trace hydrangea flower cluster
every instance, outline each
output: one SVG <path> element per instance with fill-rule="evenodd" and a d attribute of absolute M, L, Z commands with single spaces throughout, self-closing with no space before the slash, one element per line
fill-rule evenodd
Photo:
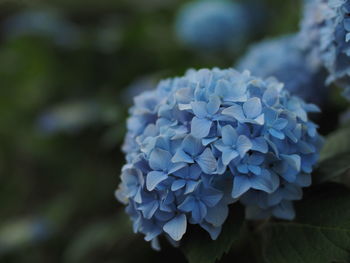
<path fill-rule="evenodd" d="M 215 50 L 223 48 L 229 48 L 236 47 L 246 38 L 248 31 L 248 25 L 244 9 L 240 4 L 225 0 L 214 1 L 206 0 L 198 0 L 184 5 L 177 15 L 175 29 L 179 40 L 186 45 L 196 49 Z"/>
<path fill-rule="evenodd" d="M 322 62 L 329 72 L 329 76 L 327 80 L 327 84 L 335 82 L 344 88 L 344 94 L 349 100 L 350 98 L 350 26 L 350 0 L 310 0 L 305 2 L 304 17 L 301 24 L 300 41 L 307 50 L 316 57 L 321 58 Z"/>
<path fill-rule="evenodd" d="M 327 91 L 325 84 L 325 75 L 321 66 L 318 60 L 313 59 L 314 57 L 310 55 L 310 57 L 298 44 L 297 38 L 294 34 L 260 42 L 252 46 L 244 57 L 238 62 L 236 67 L 240 70 L 244 70 L 249 69 L 253 74 L 262 78 L 273 76 L 285 84 L 285 88 L 294 94 L 299 96 L 305 100 L 320 105 L 325 100 Z"/>
<path fill-rule="evenodd" d="M 317 159 L 321 141 L 316 125 L 308 120 L 307 112 L 317 112 L 318 108 L 312 104 L 307 104 L 297 97 L 291 96 L 275 78 L 264 80 L 251 76 L 248 71 L 240 73 L 232 69 L 223 70 L 215 69 L 190 70 L 182 77 L 162 81 L 155 90 L 145 92 L 135 98 L 135 104 L 130 111 L 131 116 L 128 120 L 128 131 L 123 149 L 126 154 L 127 164 L 122 168 L 121 183 L 116 193 L 117 198 L 127 205 L 126 210 L 132 219 L 134 231 L 145 234 L 145 239 L 157 247 L 157 237 L 163 233 L 173 242 L 179 241 L 185 233 L 188 224 L 197 224 L 207 231 L 213 240 L 217 238 L 227 217 L 230 203 L 240 201 L 245 206 L 248 218 L 257 219 L 272 216 L 291 220 L 294 216 L 292 201 L 301 199 L 302 187 L 310 186 L 311 180 L 310 174 Z"/>

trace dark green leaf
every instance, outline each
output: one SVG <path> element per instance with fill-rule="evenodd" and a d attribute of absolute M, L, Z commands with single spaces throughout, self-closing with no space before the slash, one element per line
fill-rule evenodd
<path fill-rule="evenodd" d="M 244 216 L 241 207 L 234 206 L 230 214 L 223 227 L 222 231 L 220 235 L 216 241 L 211 240 L 208 234 L 203 231 L 198 230 L 198 232 L 190 233 L 184 241 L 182 248 L 187 258 L 190 263 L 213 263 L 221 258 L 224 254 L 228 252 L 235 243 L 237 243 L 241 236 L 241 232 L 243 231 L 243 220 Z"/>
<path fill-rule="evenodd" d="M 267 263 L 296 263 L 294 262 L 317 263 L 349 262 L 350 258 L 350 191 L 341 185 L 333 184 L 320 187 L 312 196 L 299 203 L 297 207 L 297 212 L 298 218 L 293 222 L 281 222 L 269 223 L 264 232 L 265 241 L 264 256 Z"/>
<path fill-rule="evenodd" d="M 320 160 L 319 165 L 315 173 L 314 182 L 319 183 L 329 180 L 338 180 L 338 177 L 344 174 L 350 167 L 350 128 L 343 128 L 329 135 L 326 140 L 325 144 L 321 152 Z"/>
<path fill-rule="evenodd" d="M 350 128 L 344 128 L 336 131 L 330 134 L 326 139 L 326 141 L 322 149 L 320 158 L 320 162 L 322 162 L 326 160 L 345 153 L 350 153 Z"/>

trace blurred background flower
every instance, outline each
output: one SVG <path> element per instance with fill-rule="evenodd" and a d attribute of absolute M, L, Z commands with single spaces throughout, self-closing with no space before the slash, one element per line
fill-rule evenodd
<path fill-rule="evenodd" d="M 324 69 L 319 61 L 315 61 L 310 55 L 299 46 L 298 40 L 294 34 L 273 39 L 265 40 L 251 46 L 248 51 L 238 62 L 236 66 L 239 70 L 248 70 L 260 77 L 265 78 L 270 77 L 274 77 L 284 83 L 287 90 L 294 94 L 299 96 L 308 102 L 315 103 L 321 105 L 325 101 L 328 90 L 325 84 L 326 74 Z"/>
<path fill-rule="evenodd" d="M 239 47 L 247 38 L 250 32 L 251 17 L 246 15 L 245 10 L 241 4 L 227 0 L 212 1 L 204 0 L 197 0 L 186 4 L 180 9 L 176 19 L 176 32 L 179 40 L 184 44 L 196 50 L 215 50 L 229 48 L 234 49 Z"/>

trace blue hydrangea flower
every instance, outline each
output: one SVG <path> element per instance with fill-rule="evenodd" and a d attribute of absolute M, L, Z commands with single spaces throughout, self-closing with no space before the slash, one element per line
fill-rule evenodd
<path fill-rule="evenodd" d="M 302 198 L 302 188 L 310 185 L 312 168 L 316 162 L 322 141 L 316 130 L 317 126 L 308 119 L 307 112 L 318 112 L 316 105 L 307 104 L 297 97 L 290 95 L 276 79 L 270 78 L 265 80 L 251 76 L 248 71 L 240 73 L 232 69 L 223 70 L 215 69 L 189 70 L 184 76 L 161 81 L 155 90 L 145 92 L 135 98 L 128 122 L 128 130 L 123 149 L 126 154 L 127 164 L 122 168 L 121 182 L 116 194 L 117 198 L 127 206 L 126 210 L 133 222 L 134 231 L 144 233 L 146 241 L 151 241 L 154 248 L 159 248 L 157 239 L 159 235 L 164 235 L 173 242 L 179 242 L 185 233 L 189 224 L 198 225 L 208 232 L 213 240 L 217 238 L 228 215 L 229 205 L 239 201 L 246 207 L 247 219 L 258 219 L 271 216 L 291 220 L 294 216 L 293 201 Z"/>
<path fill-rule="evenodd" d="M 344 95 L 350 100 L 350 41 L 350 1 L 346 0 L 309 0 L 305 2 L 304 13 L 304 17 L 301 24 L 301 29 L 299 41 L 313 56 L 320 58 L 323 64 L 327 69 L 329 73 L 327 81 L 328 84 L 335 82 L 336 83 L 344 88 Z"/>
<path fill-rule="evenodd" d="M 249 69 L 254 74 L 260 77 L 265 78 L 272 76 L 284 83 L 287 90 L 309 102 L 320 104 L 325 100 L 327 90 L 324 85 L 325 77 L 326 76 L 320 63 L 312 57 L 307 54 L 298 44 L 295 35 L 290 35 L 263 41 L 252 46 L 247 53 L 237 64 L 237 68 L 241 70 Z"/>
<path fill-rule="evenodd" d="M 195 49 L 216 50 L 224 48 L 231 48 L 240 45 L 247 36 L 249 19 L 245 15 L 245 10 L 240 4 L 225 0 L 214 1 L 206 0 L 197 0 L 184 5 L 181 9 L 180 9 L 176 19 L 175 29 L 179 40 L 184 44 Z"/>

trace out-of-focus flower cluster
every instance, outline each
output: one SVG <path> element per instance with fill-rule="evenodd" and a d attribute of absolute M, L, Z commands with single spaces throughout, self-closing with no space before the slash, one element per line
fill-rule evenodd
<path fill-rule="evenodd" d="M 310 1 L 305 1 L 304 16 L 301 26 L 300 38 L 299 41 L 314 57 L 319 57 L 329 73 L 327 81 L 329 83 L 335 82 L 344 88 L 344 95 L 350 99 L 350 27 L 350 1 L 346 0 L 308 0 Z"/>
<path fill-rule="evenodd" d="M 294 218 L 293 200 L 299 200 L 302 196 L 302 188 L 311 185 L 310 173 L 317 159 L 321 140 L 315 124 L 308 120 L 308 112 L 317 112 L 318 108 L 312 104 L 307 104 L 300 99 L 293 96 L 274 78 L 264 80 L 251 76 L 248 71 L 240 73 L 232 69 L 222 70 L 215 68 L 213 70 L 203 69 L 198 71 L 190 70 L 182 77 L 162 81 L 155 90 L 145 92 L 135 98 L 135 105 L 131 108 L 128 123 L 128 131 L 123 149 L 126 154 L 127 163 L 122 170 L 121 183 L 116 193 L 118 199 L 127 205 L 126 211 L 132 219 L 134 231 L 145 234 L 145 239 L 158 246 L 157 237 L 163 233 L 172 241 L 179 241 L 186 232 L 187 224 L 197 224 L 210 233 L 212 240 L 217 238 L 227 217 L 230 204 L 239 200 L 246 208 L 246 216 L 254 220 L 271 216 L 286 219 Z"/>
<path fill-rule="evenodd" d="M 253 74 L 262 78 L 273 76 L 285 84 L 285 88 L 295 95 L 299 96 L 308 102 L 312 102 L 320 105 L 325 99 L 327 92 L 325 85 L 325 74 L 319 61 L 319 60 L 308 54 L 298 43 L 298 39 L 294 34 L 260 42 L 250 47 L 247 53 L 237 64 L 237 68 L 240 70 L 250 70 Z"/>
<path fill-rule="evenodd" d="M 195 49 L 214 50 L 225 48 L 235 48 L 246 39 L 248 32 L 250 19 L 246 15 L 245 8 L 238 3 L 225 0 L 214 1 L 206 0 L 197 0 L 184 5 L 177 15 L 175 28 L 179 40 L 184 44 Z"/>

